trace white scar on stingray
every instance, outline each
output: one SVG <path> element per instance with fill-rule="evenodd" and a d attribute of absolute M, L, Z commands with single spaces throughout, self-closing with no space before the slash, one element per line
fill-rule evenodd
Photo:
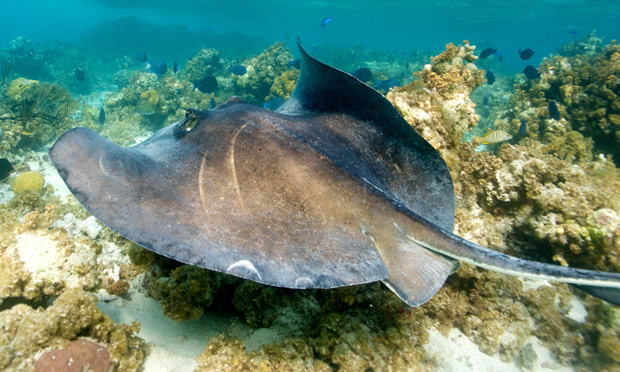
<path fill-rule="evenodd" d="M 247 260 L 240 260 L 232 264 L 227 268 L 226 273 L 231 273 L 234 269 L 241 268 L 245 269 L 253 273 L 257 276 L 259 280 L 263 280 L 262 279 L 260 274 L 251 262 Z"/>

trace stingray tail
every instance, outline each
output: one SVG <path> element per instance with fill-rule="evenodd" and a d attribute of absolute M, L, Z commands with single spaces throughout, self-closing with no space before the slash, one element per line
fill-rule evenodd
<path fill-rule="evenodd" d="M 581 269 L 541 263 L 513 257 L 473 243 L 444 230 L 418 217 L 417 222 L 422 226 L 417 226 L 415 238 L 407 233 L 408 238 L 418 244 L 436 253 L 494 271 L 517 276 L 543 280 L 562 282 L 570 284 L 596 297 L 620 306 L 620 274 Z"/>

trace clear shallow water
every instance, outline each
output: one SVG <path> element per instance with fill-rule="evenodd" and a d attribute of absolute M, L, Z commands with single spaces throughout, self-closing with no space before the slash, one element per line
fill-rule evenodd
<path fill-rule="evenodd" d="M 287 35 L 300 36 L 306 44 L 324 43 L 342 46 L 361 45 L 365 47 L 406 52 L 416 49 L 439 51 L 448 42 L 456 43 L 466 39 L 480 48 L 491 46 L 504 51 L 507 70 L 517 69 L 517 50 L 521 47 L 531 47 L 537 51 L 537 58 L 547 54 L 560 45 L 571 41 L 573 37 L 569 32 L 574 30 L 579 38 L 593 30 L 608 41 L 620 35 L 620 2 L 614 1 L 447 1 L 433 2 L 411 1 L 316 1 L 304 2 L 284 1 L 169 1 L 48 0 L 19 2 L 6 0 L 0 4 L 3 21 L 0 25 L 0 44 L 7 43 L 17 35 L 25 36 L 35 41 L 42 42 L 50 38 L 74 42 L 82 32 L 103 21 L 129 16 L 164 25 L 184 25 L 194 32 L 207 30 L 216 34 L 235 30 L 272 41 L 282 40 Z M 320 20 L 331 16 L 335 20 L 326 27 L 320 27 Z M 145 37 L 144 43 L 148 45 L 152 41 Z M 178 43 L 184 44 L 183 38 L 179 38 Z"/>

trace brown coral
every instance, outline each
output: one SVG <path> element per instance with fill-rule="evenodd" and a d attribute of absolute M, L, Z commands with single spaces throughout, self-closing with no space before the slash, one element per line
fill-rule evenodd
<path fill-rule="evenodd" d="M 34 359 L 36 355 L 46 348 L 66 345 L 68 340 L 75 340 L 78 335 L 89 337 L 108 348 L 111 364 L 119 371 L 137 371 L 145 357 L 145 346 L 143 341 L 133 334 L 140 330 L 137 323 L 130 326 L 118 325 L 99 310 L 93 297 L 78 289 L 70 289 L 61 294 L 52 305 L 45 309 L 39 308 L 35 309 L 25 304 L 19 304 L 0 312 L 0 323 L 2 327 L 0 335 L 0 367 L 5 370 L 30 369 L 34 368 Z"/>
<path fill-rule="evenodd" d="M 96 372 L 108 372 L 110 365 L 110 356 L 107 347 L 98 344 L 87 339 L 80 338 L 73 341 L 67 348 L 51 350 L 46 352 L 41 355 L 35 364 L 35 368 L 37 372 L 53 372 L 57 371 L 74 372 L 81 372 L 85 370 Z"/>

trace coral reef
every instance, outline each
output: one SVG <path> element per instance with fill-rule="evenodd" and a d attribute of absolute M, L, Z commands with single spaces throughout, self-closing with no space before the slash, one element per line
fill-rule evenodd
<path fill-rule="evenodd" d="M 39 172 L 29 171 L 21 174 L 14 179 L 12 186 L 13 191 L 15 194 L 19 194 L 27 190 L 38 194 L 42 192 L 45 184 L 45 179 L 43 175 Z"/>
<path fill-rule="evenodd" d="M 183 117 L 185 109 L 189 107 L 204 110 L 209 108 L 209 95 L 193 89 L 192 84 L 177 74 L 168 73 L 161 77 L 149 72 L 134 72 L 125 87 L 119 92 L 113 92 L 107 95 L 105 102 L 106 118 L 107 125 L 101 130 L 102 134 L 114 141 L 123 145 L 132 145 L 137 134 L 147 135 L 148 131 L 156 130 Z"/>
<path fill-rule="evenodd" d="M 587 39 L 575 42 L 565 47 L 579 50 L 581 54 L 556 55 L 544 59 L 538 69 L 542 78 L 533 81 L 529 80 L 514 85 L 516 92 L 511 102 L 515 108 L 501 117 L 509 120 L 517 116 L 527 119 L 532 125 L 531 131 L 539 136 L 542 142 L 548 143 L 555 137 L 558 125 L 567 127 L 566 131 L 570 130 L 577 131 L 594 142 L 593 153 L 612 154 L 614 161 L 620 158 L 620 90 L 620 46 L 613 41 L 604 47 L 600 47 L 601 41 L 591 34 Z M 555 102 L 560 112 L 560 120 L 550 118 L 548 108 L 549 102 Z"/>
<path fill-rule="evenodd" d="M 225 63 L 221 57 L 219 51 L 211 48 L 203 48 L 191 59 L 186 64 L 186 74 L 189 81 L 196 82 L 209 75 L 221 75 L 224 71 Z"/>
<path fill-rule="evenodd" d="M 49 65 L 50 59 L 48 55 L 41 53 L 41 50 L 36 50 L 31 40 L 22 36 L 18 36 L 10 42 L 7 48 L 3 48 L 1 51 L 4 57 L 11 60 L 13 72 L 34 79 L 44 79 L 50 77 Z"/>
<path fill-rule="evenodd" d="M 277 97 L 280 97 L 286 100 L 289 98 L 295 87 L 299 78 L 299 70 L 289 70 L 283 72 L 280 76 L 273 80 L 273 84 L 270 89 L 269 94 L 265 99 L 266 102 Z"/>
<path fill-rule="evenodd" d="M 471 129 L 477 124 L 479 117 L 475 111 L 475 104 L 471 101 L 469 94 L 484 82 L 484 71 L 478 70 L 474 63 L 477 58 L 474 54 L 475 47 L 464 41 L 464 45 L 458 46 L 447 44 L 445 51 L 435 57 L 431 58 L 431 63 L 424 66 L 423 70 L 413 74 L 416 80 L 407 85 L 393 89 L 387 94 L 387 98 L 416 130 L 439 151 L 449 165 L 458 165 L 458 154 L 454 151 L 465 132 Z M 450 167 L 453 177 L 458 173 L 458 168 Z"/>
<path fill-rule="evenodd" d="M 108 349 L 110 361 L 116 371 L 138 371 L 145 356 L 145 343 L 133 334 L 139 332 L 139 324 L 135 323 L 129 326 L 116 324 L 98 309 L 92 296 L 79 289 L 69 289 L 59 296 L 52 305 L 45 309 L 41 308 L 35 309 L 26 304 L 18 304 L 0 312 L 0 350 L 0 368 L 8 371 L 33 370 L 37 354 L 49 347 L 56 348 L 66 346 L 70 340 L 85 336 L 93 339 Z M 46 369 L 36 369 L 42 371 Z"/>
<path fill-rule="evenodd" d="M 259 55 L 243 62 L 243 66 L 247 66 L 247 74 L 240 76 L 232 76 L 233 91 L 237 95 L 251 102 L 263 103 L 270 94 L 274 82 L 278 79 L 277 85 L 274 89 L 274 93 L 277 92 L 283 97 L 288 93 L 290 95 L 295 74 L 291 73 L 283 75 L 287 70 L 294 69 L 288 64 L 293 58 L 292 53 L 285 47 L 285 43 L 277 42 Z"/>

